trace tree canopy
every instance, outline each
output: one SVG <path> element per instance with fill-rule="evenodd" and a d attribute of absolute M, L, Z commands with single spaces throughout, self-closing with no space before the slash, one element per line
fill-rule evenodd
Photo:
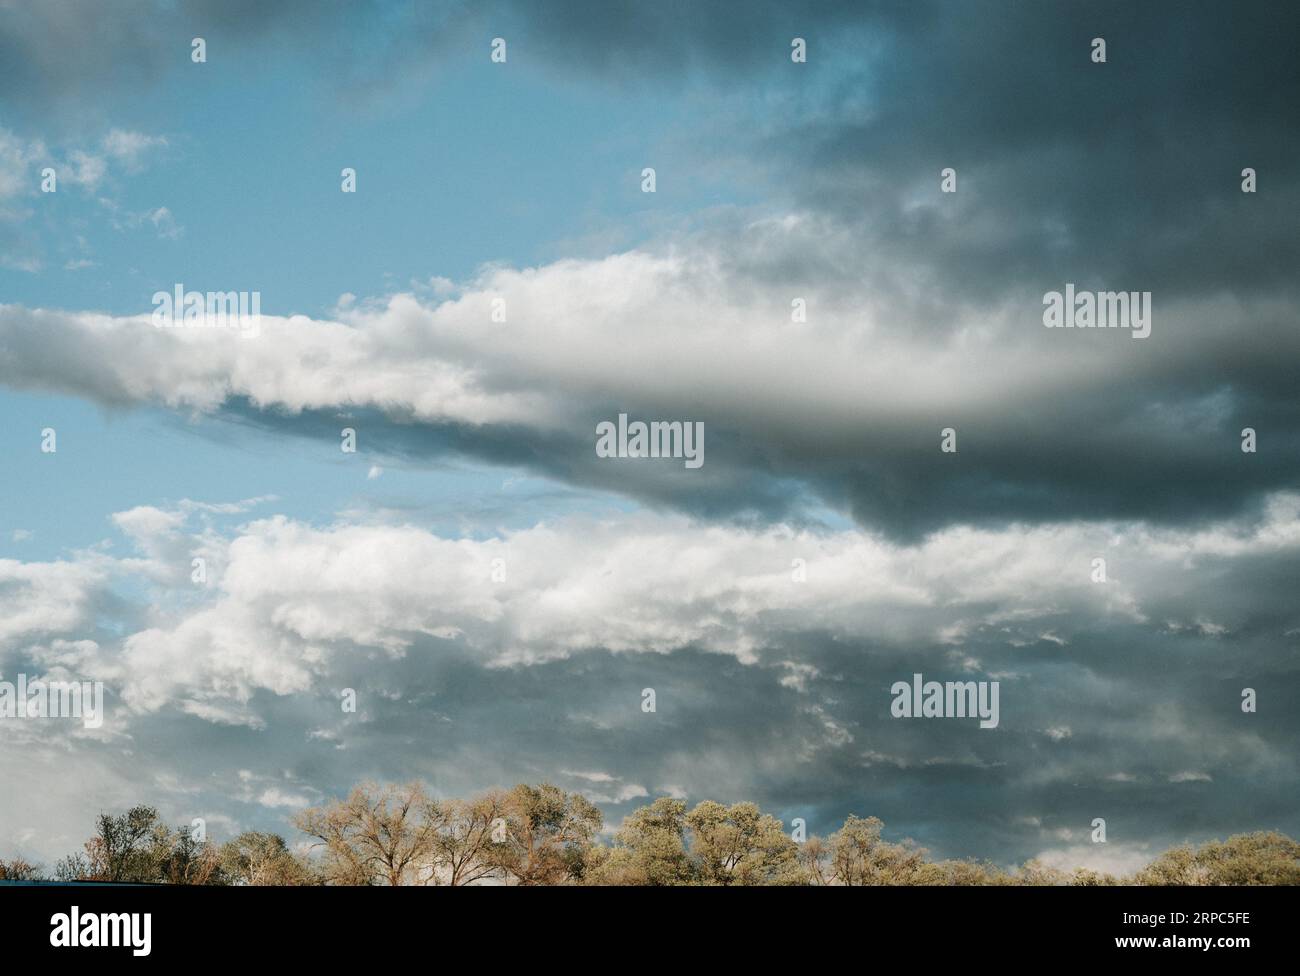
<path fill-rule="evenodd" d="M 292 846 L 279 834 L 246 830 L 218 847 L 187 825 L 171 829 L 152 806 L 138 805 L 120 814 L 101 813 L 81 851 L 60 860 L 51 872 L 22 858 L 0 859 L 0 881 L 53 879 L 147 883 L 252 885 L 699 885 L 806 885 L 829 886 L 906 885 L 1300 885 L 1300 843 L 1279 832 L 1258 832 L 1168 849 L 1134 874 L 1123 878 L 1084 868 L 1068 872 L 1033 860 L 1013 869 L 970 860 L 933 860 L 912 840 L 887 841 L 879 818 L 851 815 L 830 835 L 796 840 L 779 820 L 749 801 L 726 805 L 707 799 L 690 808 L 684 800 L 664 796 L 629 813 L 611 836 L 605 833 L 602 812 L 584 796 L 546 783 L 488 791 L 468 799 L 431 797 L 423 784 L 361 784 L 344 797 L 301 811 L 293 820 L 307 840 Z"/>

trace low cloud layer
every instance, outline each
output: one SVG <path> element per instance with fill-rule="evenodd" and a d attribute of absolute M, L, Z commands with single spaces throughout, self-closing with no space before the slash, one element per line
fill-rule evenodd
<path fill-rule="evenodd" d="M 273 784 L 232 805 L 214 782 L 172 801 L 178 816 L 211 812 L 244 824 L 275 822 L 284 809 L 368 775 L 427 777 L 445 789 L 473 789 L 472 781 L 565 777 L 616 813 L 648 794 L 756 796 L 825 829 L 849 812 L 867 810 L 949 853 L 1028 857 L 1056 840 L 1081 840 L 1094 816 L 1107 817 L 1119 841 L 1138 845 L 1230 824 L 1225 782 L 1253 790 L 1256 814 L 1289 829 L 1297 727 L 1279 703 L 1297 690 L 1288 668 L 1300 625 L 1293 610 L 1278 614 L 1278 567 L 1297 560 L 1300 497 L 1273 495 L 1262 517 L 1183 530 L 1153 530 L 1127 523 L 1074 523 L 989 531 L 953 529 L 908 547 L 866 533 L 701 527 L 679 517 L 642 515 L 629 522 L 571 520 L 478 540 L 444 538 L 402 525 L 313 527 L 279 516 L 229 523 L 245 505 L 139 509 L 116 517 L 135 553 L 95 552 L 54 564 L 0 563 L 4 588 L 18 612 L 6 624 L 3 672 L 106 681 L 110 712 L 101 730 L 29 721 L 30 756 L 64 743 L 90 755 L 125 745 L 148 753 L 153 776 L 185 775 L 158 751 L 162 728 L 196 748 L 213 775 L 250 765 Z M 980 731 L 972 721 L 891 719 L 889 686 L 918 672 L 938 680 L 998 680 L 1002 690 L 999 728 Z M 109 594 L 134 579 L 146 590 L 114 611 Z M 205 587 L 189 582 L 192 555 L 203 554 L 211 574 Z M 958 805 L 965 825 L 955 831 L 929 819 Z M 1244 687 L 1258 689 L 1259 714 L 1239 710 Z M 641 712 L 642 689 L 656 689 L 657 712 Z M 906 782 L 920 793 L 890 801 L 891 785 Z M 357 691 L 357 714 L 341 711 L 344 688 Z M 383 751 L 415 735 L 427 749 Z M 1093 582 L 1096 557 L 1107 560 L 1107 582 Z M 23 822 L 11 801 L 5 823 Z M 13 775 L 29 760 L 8 756 Z"/>

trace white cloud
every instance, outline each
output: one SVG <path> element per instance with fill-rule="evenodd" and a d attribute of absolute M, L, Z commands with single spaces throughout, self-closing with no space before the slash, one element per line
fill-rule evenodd
<path fill-rule="evenodd" d="M 263 314 L 260 336 L 247 342 L 209 329 L 153 329 L 147 314 L 132 317 L 0 307 L 0 333 L 12 350 L 0 379 L 41 384 L 115 403 L 135 401 L 211 412 L 233 396 L 291 412 L 321 408 L 374 407 L 402 420 L 518 425 L 585 435 L 593 412 L 620 403 L 675 416 L 684 398 L 713 424 L 807 453 L 915 421 L 932 427 L 935 414 L 964 418 L 967 424 L 1002 422 L 1007 403 L 1029 415 L 1058 401 L 1062 390 L 1099 395 L 1136 368 L 1131 341 L 1062 342 L 1026 325 L 1025 308 L 1039 305 L 1036 296 L 1011 296 L 1000 306 L 936 308 L 927 293 L 873 289 L 841 279 L 805 291 L 816 321 L 790 322 L 788 285 L 765 280 L 762 269 L 787 257 L 862 246 L 825 222 L 798 216 L 785 222 L 759 221 L 742 230 L 725 249 L 705 239 L 667 242 L 657 251 L 637 250 L 593 260 L 562 260 L 537 268 L 488 267 L 453 295 L 443 288 L 426 303 L 410 293 L 338 306 L 334 321 Z M 1199 302 L 1195 307 L 1164 306 L 1162 314 L 1179 321 L 1183 343 L 1215 342 L 1234 322 L 1274 322 L 1276 308 Z M 1277 356 L 1299 339 L 1282 329 L 1246 352 Z M 128 218 L 156 224 L 161 233 L 177 232 L 166 207 Z M 48 358 L 26 338 L 30 332 L 57 342 L 64 355 Z M 491 299 L 508 296 L 509 325 L 491 322 Z"/>
<path fill-rule="evenodd" d="M 39 188 L 38 176 L 34 167 L 47 158 L 45 147 L 40 141 L 29 142 L 17 136 L 12 132 L 0 127 L 0 202 L 19 195 L 36 192 Z"/>
<path fill-rule="evenodd" d="M 562 769 L 561 774 L 594 783 L 610 783 L 614 782 L 618 779 L 610 774 L 602 772 L 586 772 Z"/>
<path fill-rule="evenodd" d="M 1036 855 L 1036 859 L 1049 867 L 1069 872 L 1078 867 L 1119 876 L 1131 875 L 1145 867 L 1153 858 L 1148 845 L 1109 842 L 1104 844 L 1083 843 L 1045 850 Z"/>
<path fill-rule="evenodd" d="M 310 798 L 300 795 L 286 792 L 278 788 L 273 787 L 265 790 L 258 796 L 258 801 L 261 805 L 274 808 L 303 809 L 311 804 Z"/>
<path fill-rule="evenodd" d="M 602 772 L 588 772 L 561 770 L 561 774 L 601 787 L 597 790 L 591 786 L 585 786 L 579 790 L 592 803 L 620 804 L 639 799 L 648 798 L 650 794 L 643 785 L 622 782 L 621 778 Z"/>
<path fill-rule="evenodd" d="M 1300 548 L 1295 522 L 1300 496 L 1274 496 L 1266 521 L 1246 528 L 1215 524 L 1192 530 L 1140 530 L 1111 523 L 943 530 L 912 546 L 897 545 L 863 531 L 816 532 L 780 526 L 758 529 L 699 524 L 680 516 L 639 513 L 616 519 L 571 518 L 485 538 L 446 538 L 412 525 L 340 525 L 322 528 L 274 515 L 222 532 L 210 517 L 244 512 L 262 499 L 227 505 L 185 501 L 170 509 L 139 505 L 112 518 L 144 557 L 111 558 L 102 551 L 82 552 L 77 560 L 47 563 L 0 560 L 6 611 L 0 618 L 0 641 L 91 638 L 96 628 L 96 603 L 117 577 L 145 578 L 157 586 L 148 625 L 86 652 L 100 674 L 120 678 L 123 701 L 136 712 L 151 712 L 180 701 L 183 711 L 219 723 L 256 724 L 246 707 L 258 689 L 284 696 L 316 689 L 339 663 L 366 651 L 401 657 L 418 641 L 455 640 L 489 666 L 525 665 L 599 649 L 622 653 L 669 653 L 692 645 L 754 664 L 784 636 L 818 628 L 848 639 L 939 642 L 956 633 L 1014 643 L 1041 633 L 1045 617 L 1062 635 L 1105 618 L 1142 625 L 1144 604 L 1186 590 L 1171 569 L 1190 551 L 1218 551 L 1228 560 Z M 1087 570 L 1102 538 L 1128 569 L 1127 583 L 1090 584 Z M 785 653 L 771 661 L 785 686 L 805 694 L 821 672 Z M 189 581 L 190 556 L 198 551 L 208 560 L 209 586 L 196 589 Z M 828 714 L 816 711 L 829 741 L 849 742 L 853 735 Z M 809 565 L 808 581 L 795 584 L 787 570 L 796 554 Z M 1056 742 L 1073 735 L 1065 724 L 1044 730 Z M 508 566 L 507 581 L 492 581 L 493 560 Z M 1209 778 L 1206 773 L 1183 772 L 1173 782 Z"/>
<path fill-rule="evenodd" d="M 168 141 L 165 137 L 148 135 L 143 133 L 123 130 L 114 128 L 106 135 L 102 144 L 103 150 L 106 155 L 120 162 L 129 169 L 137 169 L 143 165 L 146 155 L 158 152 L 168 146 Z"/>
<path fill-rule="evenodd" d="M 97 189 L 109 171 L 107 161 L 101 156 L 75 149 L 68 155 L 68 168 L 64 169 L 63 177 L 66 182 L 80 185 L 92 191 Z"/>
<path fill-rule="evenodd" d="M 0 653 L 19 639 L 69 633 L 90 628 L 94 622 L 95 602 L 108 583 L 113 562 L 99 554 L 87 553 L 79 561 L 24 562 L 0 558 L 0 607 Z"/>

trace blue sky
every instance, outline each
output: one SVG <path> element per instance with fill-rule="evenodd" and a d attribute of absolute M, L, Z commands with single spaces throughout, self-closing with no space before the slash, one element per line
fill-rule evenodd
<path fill-rule="evenodd" d="M 535 265 L 594 238 L 593 246 L 637 244 L 653 228 L 699 208 L 748 202 L 755 194 L 698 156 L 680 115 L 692 92 L 651 86 L 596 86 L 561 80 L 529 63 L 521 43 L 507 65 L 492 65 L 485 56 L 491 37 L 483 37 L 480 49 L 460 49 L 396 90 L 353 89 L 328 77 L 294 50 L 214 48 L 207 64 L 179 64 L 160 87 L 124 99 L 110 123 L 75 129 L 80 140 L 116 128 L 162 136 L 168 142 L 139 173 L 112 178 L 102 195 L 73 190 L 42 199 L 38 217 L 50 267 L 40 276 L 4 270 L 5 295 L 28 304 L 98 308 L 121 315 L 149 309 L 152 292 L 180 281 L 263 282 L 263 311 L 274 314 L 320 314 L 344 292 L 373 297 L 436 276 L 462 281 L 484 262 Z M 128 234 L 114 229 L 95 197 L 103 195 L 128 212 L 167 207 L 183 230 L 173 239 L 142 228 Z M 56 256 L 68 252 L 71 228 L 84 237 L 95 268 L 59 272 Z M 648 164 L 664 171 L 665 180 L 653 199 L 640 193 L 640 170 Z M 350 165 L 360 174 L 357 196 L 340 194 L 340 171 Z M 700 122 L 721 108 L 706 101 L 691 108 Z M 55 146 L 55 135 L 34 131 Z"/>
<path fill-rule="evenodd" d="M 299 52 L 214 48 L 207 64 L 192 64 L 183 49 L 167 83 L 115 103 L 111 124 L 75 128 L 81 140 L 119 127 L 167 140 L 146 166 L 112 177 L 93 191 L 73 187 L 44 197 L 30 229 L 44 266 L 40 273 L 0 268 L 6 300 L 34 307 L 92 309 L 125 316 L 150 312 L 153 292 L 174 287 L 259 289 L 265 313 L 322 315 L 344 294 L 379 296 L 439 277 L 462 281 L 486 263 L 526 266 L 613 243 L 633 247 L 655 227 L 697 208 L 744 202 L 747 190 L 710 173 L 680 129 L 680 107 L 688 93 L 556 82 L 516 53 L 508 69 L 484 57 L 491 37 L 483 37 L 483 50 L 463 49 L 398 90 L 339 87 Z M 514 516 L 485 523 L 488 529 L 570 508 L 554 485 L 545 504 L 527 503 L 529 479 L 509 470 L 403 470 L 373 451 L 369 460 L 386 468 L 382 487 L 364 480 L 369 469 L 324 451 L 249 434 L 236 436 L 222 423 L 150 410 L 101 410 L 80 400 L 4 390 L 0 396 L 15 451 L 28 447 L 17 435 L 53 425 L 73 451 L 28 468 L 0 489 L 9 530 L 27 530 L 22 555 L 51 559 L 112 534 L 107 516 L 128 507 L 141 483 L 163 499 L 277 496 L 285 510 L 312 521 L 328 521 L 342 508 L 397 504 L 437 526 L 450 523 L 451 498 L 495 496 L 512 480 Z M 165 205 L 178 230 L 116 226 L 102 198 L 121 211 L 144 213 Z M 674 174 L 653 199 L 640 193 L 641 167 L 651 163 Z M 339 192 L 343 167 L 359 171 L 359 193 Z M 479 516 L 476 504 L 460 505 L 457 520 L 476 529 Z M 63 257 L 94 263 L 73 269 L 58 265 Z"/>

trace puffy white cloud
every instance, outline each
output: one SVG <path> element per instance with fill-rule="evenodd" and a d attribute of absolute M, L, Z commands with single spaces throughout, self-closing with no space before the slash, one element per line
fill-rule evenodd
<path fill-rule="evenodd" d="M 15 645 L 19 639 L 72 633 L 92 626 L 96 602 L 110 578 L 111 561 L 98 554 L 86 553 L 79 561 L 25 562 L 0 558 L 0 652 Z"/>
<path fill-rule="evenodd" d="M 111 574 L 144 575 L 160 587 L 150 626 L 124 635 L 115 654 L 103 649 L 104 666 L 120 676 L 123 699 L 133 710 L 154 711 L 182 701 L 186 712 L 221 722 L 247 722 L 240 708 L 260 689 L 282 696 L 317 689 L 339 664 L 369 653 L 394 658 L 450 640 L 490 667 L 534 664 L 597 649 L 619 653 L 668 653 L 691 646 L 756 664 L 770 648 L 783 685 L 802 694 L 822 672 L 782 650 L 794 635 L 817 630 L 852 639 L 951 644 L 960 659 L 962 642 L 977 637 L 1015 647 L 1041 642 L 1068 656 L 1073 634 L 1103 621 L 1146 626 L 1147 608 L 1197 587 L 1200 565 L 1267 559 L 1300 548 L 1299 495 L 1278 495 L 1262 519 L 1186 530 L 1089 523 L 983 530 L 956 527 L 907 546 L 861 531 L 818 532 L 781 526 L 754 528 L 701 524 L 679 516 L 643 513 L 604 519 L 575 517 L 480 539 L 447 537 L 410 525 L 312 525 L 280 516 L 255 520 L 230 533 L 186 527 L 208 507 L 184 502 L 183 511 L 140 507 L 114 517 L 147 558 L 112 561 L 97 552 L 81 563 L 0 563 L 13 611 L 5 615 L 5 633 L 75 637 L 91 624 L 89 602 Z M 196 591 L 181 574 L 198 545 L 212 557 L 209 589 Z M 1091 559 L 1101 552 L 1111 561 L 1109 582 L 1091 582 Z M 1214 608 L 1218 568 L 1207 575 L 1201 606 Z M 1072 734 L 1066 725 L 1052 725 L 1044 733 L 1058 742 Z M 1229 599 L 1218 614 L 1229 620 L 1235 611 Z M 790 568 L 803 559 L 806 580 Z"/>

